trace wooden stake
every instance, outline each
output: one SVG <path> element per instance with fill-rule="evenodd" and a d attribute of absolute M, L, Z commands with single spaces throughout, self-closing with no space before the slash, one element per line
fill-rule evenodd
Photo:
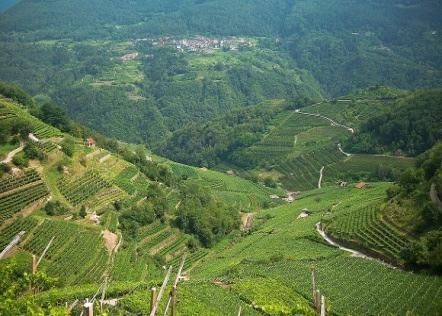
<path fill-rule="evenodd" d="M 238 315 L 236 316 L 241 316 L 242 308 L 243 307 L 239 306 Z"/>
<path fill-rule="evenodd" d="M 13 249 L 13 247 L 19 243 L 21 238 L 25 233 L 25 231 L 22 231 L 16 235 L 11 241 L 3 250 L 0 254 L 0 259 L 2 259 L 7 253 Z"/>
<path fill-rule="evenodd" d="M 155 316 L 159 303 L 163 295 L 169 279 L 172 271 L 172 266 L 170 266 L 167 273 L 165 277 L 162 285 L 159 292 L 152 309 L 150 315 L 151 316 Z"/>
<path fill-rule="evenodd" d="M 316 291 L 316 299 L 317 305 L 315 306 L 317 311 L 320 312 L 321 305 L 320 301 L 321 303 L 321 298 L 320 291 L 318 288 Z"/>
<path fill-rule="evenodd" d="M 69 314 L 77 304 L 79 301 L 77 298 L 71 305 L 70 304 L 68 308 Z"/>
<path fill-rule="evenodd" d="M 175 284 L 172 288 L 171 295 L 172 305 L 171 312 L 171 316 L 176 316 L 176 293 L 177 287 Z"/>
<path fill-rule="evenodd" d="M 103 307 L 103 303 L 105 296 L 106 289 L 108 281 L 108 276 L 105 277 L 105 282 L 103 287 L 101 299 L 100 304 L 100 309 L 102 312 Z"/>
<path fill-rule="evenodd" d="M 35 275 L 37 271 L 37 263 L 36 256 L 34 255 L 32 255 L 32 275 Z"/>
<path fill-rule="evenodd" d="M 176 296 L 177 286 L 181 276 L 185 261 L 185 254 L 182 258 L 174 283 L 164 310 L 163 315 L 164 316 L 166 316 L 170 305 L 172 305 L 171 312 L 171 316 L 176 316 Z"/>
<path fill-rule="evenodd" d="M 322 294 L 321 299 L 321 304 L 320 315 L 322 316 L 326 316 L 325 302 L 325 298 Z"/>
<path fill-rule="evenodd" d="M 93 316 L 93 303 L 86 299 L 86 303 L 83 306 L 83 310 L 82 315 L 85 316 Z"/>
<path fill-rule="evenodd" d="M 152 312 L 154 304 L 155 304 L 156 298 L 157 297 L 156 288 L 154 287 L 153 286 L 150 290 L 151 294 L 150 307 L 150 312 Z"/>
<path fill-rule="evenodd" d="M 312 287 L 312 293 L 313 303 L 315 307 L 315 309 L 318 305 L 318 303 L 316 299 L 316 279 L 315 272 L 314 268 L 311 269 Z"/>
<path fill-rule="evenodd" d="M 46 247 L 42 253 L 37 263 L 37 267 L 38 266 L 48 250 L 53 241 L 55 237 L 56 236 L 52 237 L 50 241 L 48 243 Z"/>

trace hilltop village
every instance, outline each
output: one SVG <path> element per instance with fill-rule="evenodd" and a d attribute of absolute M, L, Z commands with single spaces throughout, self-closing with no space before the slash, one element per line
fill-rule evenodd
<path fill-rule="evenodd" d="M 256 41 L 252 39 L 243 37 L 233 37 L 211 38 L 199 35 L 194 37 L 186 38 L 163 37 L 155 38 L 147 38 L 137 39 L 136 42 L 145 41 L 150 42 L 153 46 L 160 47 L 172 47 L 179 51 L 195 52 L 202 53 L 210 53 L 217 49 L 222 49 L 228 51 L 233 51 L 238 50 L 243 47 L 256 47 Z"/>

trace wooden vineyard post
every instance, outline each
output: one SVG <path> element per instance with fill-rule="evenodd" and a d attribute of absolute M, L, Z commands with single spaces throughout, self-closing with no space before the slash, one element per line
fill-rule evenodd
<path fill-rule="evenodd" d="M 316 279 L 315 272 L 314 268 L 311 268 L 312 287 L 312 295 L 314 307 L 317 308 L 318 305 L 316 293 Z"/>
<path fill-rule="evenodd" d="M 37 271 L 37 260 L 35 255 L 32 255 L 32 275 L 35 275 Z"/>
<path fill-rule="evenodd" d="M 177 286 L 175 285 L 172 287 L 171 294 L 172 305 L 171 310 L 171 316 L 176 316 L 176 292 Z"/>
<path fill-rule="evenodd" d="M 321 296 L 320 291 L 318 288 L 316 291 L 316 296 L 315 300 L 317 305 L 315 306 L 317 311 L 320 312 L 321 304 Z"/>
<path fill-rule="evenodd" d="M 150 290 L 151 294 L 150 303 L 150 312 L 152 312 L 154 304 L 155 304 L 156 299 L 157 295 L 156 292 L 156 288 L 154 287 L 153 286 Z"/>
<path fill-rule="evenodd" d="M 103 305 L 105 297 L 106 289 L 108 281 L 108 276 L 105 276 L 105 279 L 103 287 L 102 294 L 100 302 L 100 309 L 102 312 L 103 306 Z"/>
<path fill-rule="evenodd" d="M 37 267 L 39 265 L 45 255 L 52 243 L 55 238 L 55 236 L 53 236 L 43 251 L 37 263 Z"/>
<path fill-rule="evenodd" d="M 158 306 L 166 287 L 172 271 L 172 266 L 170 266 L 164 280 L 157 297 L 151 309 L 150 316 L 155 316 Z"/>
<path fill-rule="evenodd" d="M 322 294 L 321 299 L 321 304 L 320 315 L 322 316 L 326 316 L 325 300 L 325 298 Z"/>
<path fill-rule="evenodd" d="M 82 315 L 85 316 L 93 316 L 93 303 L 86 299 L 86 301 L 84 305 L 83 306 L 83 310 Z"/>
<path fill-rule="evenodd" d="M 241 316 L 242 308 L 243 307 L 239 306 L 238 315 L 236 316 Z"/>
<path fill-rule="evenodd" d="M 16 235 L 11 241 L 2 251 L 0 254 L 0 259 L 1 259 L 10 251 L 19 243 L 21 238 L 22 238 L 25 233 L 25 231 L 22 231 Z"/>
<path fill-rule="evenodd" d="M 171 304 L 171 316 L 176 316 L 176 295 L 178 282 L 179 282 L 184 265 L 185 261 L 185 254 L 182 258 L 176 277 L 172 287 L 172 289 L 169 295 L 168 302 L 167 300 L 166 306 L 163 313 L 163 316 L 167 316 L 166 315 Z"/>

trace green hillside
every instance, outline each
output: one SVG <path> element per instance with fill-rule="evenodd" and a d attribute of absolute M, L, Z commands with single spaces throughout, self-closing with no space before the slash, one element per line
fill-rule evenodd
<path fill-rule="evenodd" d="M 0 9 L 0 316 L 160 316 L 442 316 L 442 115 L 442 2 L 438 0 L 129 0 L 1 0 Z"/>
<path fill-rule="evenodd" d="M 199 0 L 173 1 L 133 1 L 128 3 L 106 0 L 80 1 L 65 0 L 61 1 L 22 1 L 0 15 L 1 44 L 3 53 L 0 57 L 0 79 L 18 83 L 33 95 L 52 99 L 62 106 L 72 118 L 107 135 L 126 141 L 158 146 L 158 140 L 190 122 L 201 123 L 232 110 L 272 99 L 290 99 L 302 96 L 312 97 L 337 96 L 378 84 L 407 89 L 440 87 L 441 82 L 440 3 L 436 0 L 387 2 L 378 0 L 358 3 L 326 0 L 306 1 L 279 0 L 271 4 L 266 1 Z"/>
<path fill-rule="evenodd" d="M 408 145 L 398 142 L 394 145 L 404 149 L 392 152 L 387 148 L 374 153 L 363 140 L 373 132 L 369 127 L 377 118 L 397 115 L 398 109 L 402 113 L 409 113 L 408 109 L 412 104 L 420 106 L 414 108 L 414 116 L 424 119 L 432 115 L 431 121 L 436 121 L 440 104 L 437 100 L 437 91 L 421 92 L 407 92 L 381 86 L 377 86 L 332 100 L 316 102 L 312 100 L 299 98 L 289 101 L 262 104 L 251 109 L 235 111 L 202 125 L 190 125 L 175 132 L 158 150 L 164 155 L 187 164 L 212 166 L 220 170 L 232 169 L 244 176 L 262 181 L 269 177 L 286 188 L 297 191 L 302 191 L 317 188 L 322 168 L 321 186 L 333 185 L 337 180 L 350 181 L 363 180 L 367 181 L 392 180 L 396 171 L 411 167 L 414 162 L 413 157 L 404 157 Z M 404 128 L 398 139 L 403 139 L 409 135 L 417 133 L 423 139 L 429 133 L 427 148 L 438 139 L 439 128 L 430 124 L 412 124 L 417 127 L 413 130 Z"/>
<path fill-rule="evenodd" d="M 348 156 L 340 151 L 334 142 L 351 133 L 343 122 L 330 124 L 329 118 L 305 114 L 308 108 L 299 111 L 282 108 L 280 103 L 269 104 L 268 119 L 258 120 L 256 124 L 267 124 L 252 150 L 269 148 L 269 157 L 279 162 L 274 171 L 228 170 L 229 165 L 224 163 L 225 172 L 185 165 L 154 155 L 141 146 L 122 143 L 108 139 L 71 122 L 54 108 L 56 115 L 48 116 L 50 107 L 31 103 L 28 107 L 3 97 L 0 101 L 0 137 L 2 153 L 0 192 L 0 248 L 4 248 L 19 232 L 24 231 L 22 239 L 0 263 L 0 274 L 3 280 L 1 314 L 51 313 L 55 315 L 67 315 L 66 305 L 98 295 L 117 300 L 116 305 L 104 305 L 104 311 L 111 315 L 125 314 L 132 315 L 149 313 L 150 287 L 161 285 L 166 267 L 171 266 L 175 275 L 184 254 L 184 278 L 179 284 L 176 307 L 179 315 L 221 315 L 237 313 L 240 306 L 244 315 L 315 315 L 311 293 L 311 268 L 316 272 L 317 286 L 326 298 L 328 312 L 332 314 L 368 315 L 397 314 L 437 315 L 442 306 L 435 298 L 442 289 L 437 256 L 440 243 L 438 222 L 429 222 L 428 211 L 435 208 L 425 191 L 432 182 L 439 191 L 439 145 L 417 160 L 417 171 L 404 171 L 398 179 L 400 189 L 391 183 L 373 181 L 364 189 L 356 189 L 352 182 L 365 177 L 388 177 L 383 169 L 413 166 L 415 160 L 397 157 L 353 154 Z M 76 127 L 76 134 L 95 137 L 97 144 L 89 147 L 84 139 L 64 133 L 31 115 L 29 109 L 46 119 Z M 428 204 L 420 213 L 409 213 L 405 219 L 397 216 L 406 209 L 393 207 L 399 203 L 412 206 L 407 191 Z M 361 252 L 355 256 L 330 244 L 323 237 L 323 228 L 328 237 Z M 280 185 L 254 178 L 254 172 L 282 175 Z M 292 203 L 282 200 L 286 193 L 280 186 L 302 188 Z M 333 180 L 345 175 L 352 181 L 345 187 L 337 187 Z M 245 131 L 257 125 L 247 123 L 254 118 L 253 112 L 240 121 Z M 32 254 L 38 259 L 45 252 L 34 276 L 31 271 Z M 318 175 L 316 170 L 324 165 L 322 189 L 316 189 Z M 292 134 L 298 138 L 293 147 L 282 141 Z M 158 313 L 163 313 L 167 303 L 164 297 L 158 305 Z M 19 90 L 8 90 L 9 96 L 16 99 L 21 95 Z M 74 304 L 70 314 L 80 314 L 81 304 Z M 285 154 L 272 150 L 271 143 L 286 149 Z M 356 100 L 355 105 L 363 111 L 366 107 Z M 95 302 L 96 313 L 100 310 L 98 298 Z M 252 181 L 241 178 L 241 174 L 248 176 Z M 426 182 L 417 180 L 421 175 Z"/>

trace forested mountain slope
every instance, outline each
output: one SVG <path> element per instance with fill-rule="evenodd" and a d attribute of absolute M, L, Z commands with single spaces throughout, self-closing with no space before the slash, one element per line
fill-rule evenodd
<path fill-rule="evenodd" d="M 268 99 L 288 99 L 301 96 L 336 96 L 377 83 L 408 89 L 419 87 L 441 87 L 441 3 L 433 0 L 419 1 L 296 1 L 292 0 L 262 1 L 213 0 L 209 1 L 136 1 L 126 2 L 105 0 L 81 1 L 60 0 L 54 1 L 39 1 L 25 0 L 0 15 L 1 42 L 0 79 L 17 82 L 33 95 L 42 94 L 53 99 L 65 108 L 71 117 L 106 134 L 130 141 L 156 145 L 158 140 L 191 121 L 203 121 L 236 108 L 257 104 Z M 221 47 L 221 42 L 232 41 L 231 35 L 237 43 Z M 195 40 L 205 47 L 201 49 L 192 45 Z M 207 36 L 197 40 L 199 34 Z M 105 112 L 106 116 L 95 115 Z"/>

